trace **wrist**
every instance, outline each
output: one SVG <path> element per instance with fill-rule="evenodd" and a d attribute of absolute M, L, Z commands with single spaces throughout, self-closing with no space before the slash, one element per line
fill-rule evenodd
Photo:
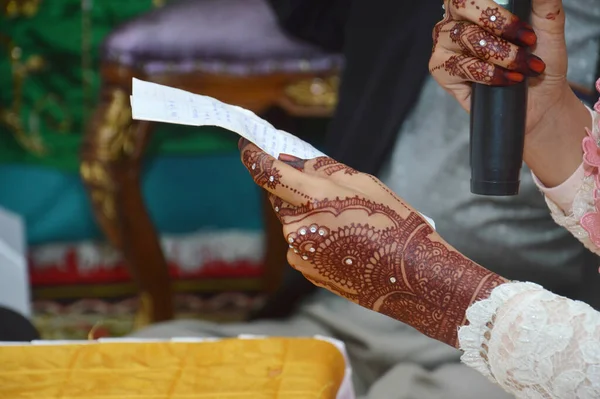
<path fill-rule="evenodd" d="M 582 141 L 586 134 L 586 128 L 592 128 L 592 119 L 588 109 L 577 97 L 571 89 L 567 88 L 559 101 L 545 113 L 543 118 L 526 137 L 525 142 L 524 161 L 542 183 L 547 187 L 555 187 L 563 183 L 578 169 L 582 161 Z"/>

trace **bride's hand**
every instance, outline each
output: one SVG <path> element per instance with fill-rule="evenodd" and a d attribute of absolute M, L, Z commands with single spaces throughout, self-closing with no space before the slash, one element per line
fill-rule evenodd
<path fill-rule="evenodd" d="M 565 13 L 562 6 L 562 0 L 532 0 L 532 14 L 531 25 L 522 21 L 491 0 L 445 0 L 445 17 L 434 29 L 434 46 L 430 64 L 430 71 L 439 84 L 456 98 L 465 110 L 470 110 L 472 82 L 498 86 L 517 84 L 529 76 L 529 89 L 525 146 L 523 158 L 529 167 L 547 187 L 557 186 L 569 178 L 582 162 L 581 143 L 586 134 L 585 128 L 591 128 L 592 122 L 589 112 L 570 88 L 566 77 L 568 64 L 568 59 L 565 41 Z"/>
<path fill-rule="evenodd" d="M 566 79 L 568 61 L 564 34 L 565 16 L 561 0 L 533 0 L 531 25 L 519 19 L 491 0 L 445 0 L 445 18 L 434 28 L 434 48 L 430 63 L 430 71 L 439 84 L 452 94 L 465 110 L 469 110 L 471 98 L 471 82 L 500 86 L 516 84 L 530 76 L 527 128 L 528 134 L 537 129 L 545 115 L 561 107 L 561 102 L 571 90 Z"/>
<path fill-rule="evenodd" d="M 269 192 L 273 208 L 283 225 L 283 233 L 289 245 L 288 262 L 312 282 L 354 302 L 409 324 L 429 336 L 452 345 L 456 345 L 457 328 L 463 324 L 467 307 L 475 300 L 487 297 L 492 289 L 505 280 L 469 260 L 443 241 L 419 213 L 400 199 L 376 178 L 356 171 L 327 157 L 318 158 L 306 161 L 282 155 L 278 161 L 251 144 L 241 142 L 242 160 L 257 184 Z"/>

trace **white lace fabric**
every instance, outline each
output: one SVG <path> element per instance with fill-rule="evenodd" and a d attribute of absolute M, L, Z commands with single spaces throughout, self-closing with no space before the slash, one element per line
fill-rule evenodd
<path fill-rule="evenodd" d="M 518 398 L 535 399 L 600 399 L 600 313 L 586 304 L 556 295 L 535 284 L 512 282 L 497 287 L 487 299 L 474 303 L 467 311 L 467 320 L 469 324 L 460 328 L 458 334 L 460 347 L 464 352 L 461 360 L 467 365 L 477 370 Z M 587 230 L 580 224 L 583 217 L 591 213 L 600 213 L 600 189 L 597 185 L 600 167 L 596 166 L 592 173 L 583 177 L 575 195 L 570 211 L 566 212 L 550 199 L 545 197 L 555 223 L 566 228 L 591 251 L 600 255 L 600 237 L 595 230 L 600 223 L 593 225 L 593 230 Z M 600 100 L 592 113 L 594 120 L 591 138 L 597 142 L 600 152 Z M 596 85 L 600 92 L 600 79 Z"/>
<path fill-rule="evenodd" d="M 461 359 L 467 365 L 474 368 L 517 398 L 538 399 L 600 398 L 600 314 L 586 304 L 556 295 L 535 284 L 514 282 L 502 285 L 496 288 L 488 299 L 473 304 L 467 311 L 467 318 L 470 324 L 459 329 L 459 342 L 464 353 Z"/>
<path fill-rule="evenodd" d="M 548 197 L 544 198 L 551 212 L 552 217 L 557 224 L 564 227 L 576 237 L 587 249 L 600 256 L 600 248 L 591 240 L 588 232 L 581 226 L 580 221 L 584 215 L 595 211 L 595 202 L 594 193 L 597 189 L 594 174 L 584 177 L 573 201 L 571 211 L 567 213 Z M 593 118 L 593 129 L 592 136 L 600 142 L 600 115 L 596 112 L 591 111 Z"/>

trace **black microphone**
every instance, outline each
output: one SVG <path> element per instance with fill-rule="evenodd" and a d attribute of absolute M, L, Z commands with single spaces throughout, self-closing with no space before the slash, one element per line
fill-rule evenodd
<path fill-rule="evenodd" d="M 521 167 L 522 169 L 526 118 L 528 85 L 526 77 L 523 82 L 511 86 L 501 87 L 495 87 L 479 84 L 472 84 L 470 145 L 471 185 L 471 193 L 488 196 L 511 196 L 519 193 Z M 495 0 L 497 4 L 505 8 L 523 21 L 530 23 L 532 4 L 532 0 Z"/>

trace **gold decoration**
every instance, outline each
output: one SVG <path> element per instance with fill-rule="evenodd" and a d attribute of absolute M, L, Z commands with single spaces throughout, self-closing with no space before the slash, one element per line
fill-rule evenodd
<path fill-rule="evenodd" d="M 122 157 L 123 155 L 128 156 L 132 155 L 135 149 L 135 141 L 132 132 L 132 122 L 131 109 L 129 103 L 129 97 L 127 93 L 120 89 L 116 89 L 111 92 L 112 99 L 105 113 L 105 118 L 98 130 L 96 138 L 96 159 L 108 162 L 114 161 Z"/>
<path fill-rule="evenodd" d="M 139 307 L 135 317 L 134 325 L 134 329 L 137 330 L 147 326 L 152 323 L 150 322 L 153 308 L 153 302 L 150 295 L 145 292 L 141 292 L 139 299 Z"/>
<path fill-rule="evenodd" d="M 298 105 L 312 107 L 324 107 L 332 110 L 337 104 L 337 96 L 339 85 L 339 78 L 336 76 L 332 76 L 325 79 L 317 78 L 306 79 L 292 84 L 285 89 L 285 93 L 292 101 Z"/>
<path fill-rule="evenodd" d="M 33 132 L 27 132 L 21 120 L 22 95 L 23 85 L 29 75 L 41 71 L 44 67 L 45 63 L 42 57 L 36 55 L 28 57 L 23 63 L 22 58 L 22 49 L 14 44 L 8 37 L 0 36 L 0 44 L 5 48 L 9 55 L 11 61 L 11 65 L 13 82 L 13 93 L 11 106 L 7 109 L 0 109 L 0 123 L 2 123 L 12 130 L 18 142 L 25 148 L 36 154 L 41 155 L 47 152 L 42 143 L 42 140 L 36 125 L 37 119 L 31 118 L 29 127 L 33 127 Z"/>
<path fill-rule="evenodd" d="M 80 166 L 80 172 L 82 179 L 90 185 L 90 190 L 91 200 L 95 203 L 99 205 L 102 213 L 107 219 L 112 220 L 116 217 L 116 207 L 115 188 L 113 183 L 110 178 L 106 165 L 100 162 L 94 161 L 83 161 Z"/>
<path fill-rule="evenodd" d="M 14 18 L 21 17 L 30 18 L 34 16 L 38 13 L 40 4 L 42 0 L 3 0 L 2 4 L 4 12 L 9 18 Z"/>
<path fill-rule="evenodd" d="M 122 90 L 116 89 L 111 92 L 112 99 L 104 114 L 105 119 L 98 128 L 92 147 L 94 152 L 93 160 L 81 162 L 80 173 L 83 179 L 90 187 L 92 201 L 97 204 L 106 218 L 112 221 L 116 216 L 116 200 L 115 185 L 111 178 L 109 168 L 111 163 L 123 157 L 131 156 L 135 150 L 135 141 L 132 133 L 131 112 L 128 102 L 128 95 Z"/>

